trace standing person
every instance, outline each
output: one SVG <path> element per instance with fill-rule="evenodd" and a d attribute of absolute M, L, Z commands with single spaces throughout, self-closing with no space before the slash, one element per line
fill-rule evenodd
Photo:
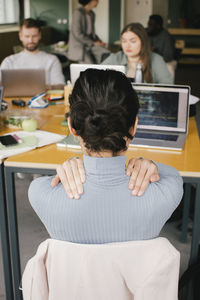
<path fill-rule="evenodd" d="M 163 20 L 161 16 L 159 15 L 154 14 L 149 17 L 147 31 L 149 38 L 152 50 L 162 56 L 164 60 L 167 64 L 169 70 L 172 74 L 174 78 L 174 75 L 176 66 L 175 53 L 174 41 L 172 37 L 169 33 L 168 31 L 163 28 Z"/>
<path fill-rule="evenodd" d="M 99 37 L 95 34 L 95 14 L 92 9 L 98 5 L 99 0 L 79 0 L 79 2 L 82 6 L 74 11 L 72 21 L 69 39 L 68 48 L 68 58 L 73 61 L 84 63 L 97 63 L 99 64 L 102 60 L 103 55 L 109 55 L 110 51 L 105 48 L 105 43 L 101 41 Z"/>
<path fill-rule="evenodd" d="M 1 69 L 45 69 L 45 75 L 47 88 L 52 88 L 62 87 L 65 83 L 64 74 L 63 76 L 61 64 L 56 56 L 39 50 L 39 43 L 41 39 L 41 29 L 39 23 L 35 20 L 31 18 L 23 20 L 20 25 L 19 38 L 23 46 L 24 50 L 16 54 L 6 57 L 3 61 L 1 65 Z"/>
<path fill-rule="evenodd" d="M 181 177 L 174 168 L 161 164 L 157 164 L 160 177 L 159 181 L 149 185 L 142 197 L 133 196 L 128 187 L 129 178 L 126 174 L 126 152 L 130 142 L 135 134 L 137 123 L 137 115 L 139 107 L 138 97 L 131 84 L 123 73 L 112 70 L 102 70 L 88 69 L 82 73 L 75 84 L 70 99 L 70 115 L 68 121 L 71 132 L 78 137 L 84 156 L 84 164 L 86 172 L 86 181 L 84 185 L 84 192 L 78 201 L 69 198 L 66 194 L 62 183 L 52 188 L 51 183 L 52 177 L 40 177 L 32 182 L 29 189 L 29 199 L 32 206 L 47 229 L 51 237 L 55 239 L 77 243 L 94 244 L 150 239 L 157 237 L 165 223 L 180 202 L 183 191 L 183 185 Z"/>
<path fill-rule="evenodd" d="M 156 83 L 173 84 L 172 76 L 168 70 L 166 64 L 161 56 L 153 52 L 151 52 L 149 40 L 145 28 L 139 23 L 130 23 L 122 30 L 121 37 L 121 43 L 122 51 L 112 54 L 102 62 L 102 64 L 119 65 L 124 65 L 126 68 L 126 75 L 131 78 L 135 78 L 137 64 L 141 62 L 144 77 L 144 81 L 148 83 Z"/>

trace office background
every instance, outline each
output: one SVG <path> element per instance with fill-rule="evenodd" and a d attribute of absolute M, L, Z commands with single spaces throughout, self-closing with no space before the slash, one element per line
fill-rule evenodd
<path fill-rule="evenodd" d="M 198 22 L 200 14 L 200 0 L 183 1 L 179 0 L 159 0 L 155 1 L 133 0 L 100 0 L 99 11 L 97 22 L 97 33 L 111 44 L 120 38 L 120 31 L 125 24 L 131 21 L 135 21 L 134 17 L 132 18 L 133 5 L 143 5 L 144 2 L 148 2 L 148 7 L 145 11 L 145 15 L 143 15 L 143 24 L 146 25 L 145 21 L 151 13 L 158 13 L 162 15 L 166 26 L 170 28 L 179 28 L 183 25 L 190 28 L 200 28 L 200 24 Z M 67 40 L 70 24 L 71 13 L 75 4 L 72 0 L 29 0 L 31 1 L 24 0 L 26 4 L 24 8 L 25 17 L 31 16 L 42 21 L 44 25 L 43 34 L 43 44 L 49 44 L 54 43 L 60 40 Z M 23 266 L 29 257 L 31 249 L 31 245 L 32 235 L 23 242 L 23 238 L 28 232 L 28 236 L 32 227 L 36 247 L 46 236 L 46 232 L 38 221 L 38 219 L 33 216 L 32 211 L 27 203 L 27 199 L 25 189 L 27 190 L 31 177 L 25 182 L 18 180 L 17 185 L 19 193 L 18 200 L 19 205 L 18 207 L 21 230 L 21 242 L 23 261 Z M 176 73 L 176 83 L 191 85 L 193 94 L 200 97 L 199 80 L 200 77 L 199 56 L 191 56 L 184 57 L 186 63 L 179 64 Z M 12 24 L 6 30 L 4 25 L 0 26 L 0 43 L 5 46 L 0 48 L 0 63 L 5 56 L 12 53 L 14 46 L 19 44 L 18 35 L 18 26 Z M 175 38 L 184 40 L 189 47 L 200 47 L 200 41 L 199 36 L 186 35 L 182 36 L 177 35 Z M 196 105 L 196 117 L 198 129 L 200 134 L 200 104 Z M 4 283 L 0 282 L 0 299 L 4 300 Z M 177 231 L 174 232 L 170 226 L 171 233 L 174 239 L 178 240 L 179 238 Z M 101 21 L 102 17 L 106 20 L 101 28 Z M 103 7 L 107 8 L 106 14 L 103 14 Z M 188 248 L 185 248 L 184 255 L 187 256 Z M 1 261 L 0 259 L 0 268 L 2 271 Z M 105 27 L 108 30 L 105 32 Z"/>

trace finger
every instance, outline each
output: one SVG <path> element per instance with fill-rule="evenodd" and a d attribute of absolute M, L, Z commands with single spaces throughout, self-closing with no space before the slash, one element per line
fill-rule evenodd
<path fill-rule="evenodd" d="M 79 199 L 78 189 L 76 185 L 75 179 L 73 173 L 72 167 L 71 166 L 70 161 L 67 161 L 63 163 L 63 170 L 65 173 L 65 178 L 67 178 L 68 186 L 66 183 L 65 186 L 65 190 L 71 189 L 72 194 L 75 199 Z"/>
<path fill-rule="evenodd" d="M 156 182 L 160 180 L 160 178 L 159 174 L 152 174 L 150 178 L 151 183 L 152 182 Z"/>
<path fill-rule="evenodd" d="M 67 177 L 66 172 L 64 166 L 65 162 L 63 165 L 59 165 L 57 168 L 57 175 L 59 176 L 61 183 L 62 183 L 65 190 L 67 194 L 70 198 L 74 198 L 74 196 L 70 187 Z"/>
<path fill-rule="evenodd" d="M 70 160 L 69 161 L 69 162 L 71 166 L 72 171 L 74 180 L 75 180 L 75 184 L 77 188 L 78 194 L 82 194 L 83 192 L 83 186 L 82 184 L 80 175 L 78 165 L 78 160 L 80 160 L 75 158 Z M 72 180 L 72 178 L 69 179 Z M 70 184 L 72 183 L 70 182 L 69 182 Z"/>
<path fill-rule="evenodd" d="M 51 182 L 51 186 L 53 187 L 57 186 L 60 181 L 59 176 L 57 175 L 54 177 L 53 178 Z"/>
<path fill-rule="evenodd" d="M 152 179 L 151 178 L 157 179 L 159 178 L 157 166 L 152 162 L 151 161 L 147 161 L 144 165 L 144 168 L 145 166 L 147 170 L 143 180 L 137 194 L 139 196 L 143 195 L 148 186 L 150 182 L 154 182 L 150 180 Z M 156 181 L 158 180 L 154 180 Z"/>
<path fill-rule="evenodd" d="M 136 179 L 135 186 L 132 192 L 132 195 L 137 195 L 139 191 L 141 186 L 146 174 L 148 169 L 144 163 L 142 163 L 144 164 L 140 166 L 140 170 L 139 171 Z"/>
<path fill-rule="evenodd" d="M 129 160 L 127 167 L 126 173 L 129 177 L 131 175 L 135 164 L 136 160 L 137 159 L 133 158 Z"/>
<path fill-rule="evenodd" d="M 151 173 L 151 169 L 148 169 L 144 177 L 140 187 L 138 191 L 137 196 L 142 196 L 149 185 L 150 181 Z"/>
<path fill-rule="evenodd" d="M 83 163 L 82 159 L 77 159 L 78 168 L 81 180 L 82 183 L 84 183 L 86 179 L 85 172 L 84 164 Z"/>
<path fill-rule="evenodd" d="M 135 163 L 134 167 L 131 172 L 132 172 L 129 182 L 129 188 L 133 190 L 135 187 L 138 175 L 140 171 L 141 165 L 141 160 L 136 160 Z"/>

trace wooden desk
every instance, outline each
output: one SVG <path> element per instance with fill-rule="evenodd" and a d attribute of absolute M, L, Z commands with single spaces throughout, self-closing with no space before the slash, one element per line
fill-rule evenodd
<path fill-rule="evenodd" d="M 195 47 L 187 47 L 183 46 L 183 49 L 181 46 L 181 56 L 183 55 L 184 57 L 182 57 L 179 59 L 178 60 L 179 64 L 200 64 L 200 60 L 198 56 L 200 55 L 200 50 L 199 43 L 196 43 L 197 46 Z M 188 37 L 192 37 L 197 39 L 195 40 L 199 39 L 200 33 L 200 29 L 190 28 L 168 28 L 168 32 L 173 35 L 177 36 Z M 185 56 L 191 56 L 194 58 L 186 58 Z M 179 47 L 176 49 L 180 49 Z M 195 58 L 192 56 L 196 56 Z"/>
<path fill-rule="evenodd" d="M 75 155 L 81 157 L 82 155 L 80 151 L 69 151 L 65 149 L 58 149 L 55 144 L 44 147 L 11 157 L 5 160 L 4 164 L 5 168 L 5 183 L 6 187 L 9 216 L 8 220 L 11 245 L 11 260 L 13 268 L 14 287 L 15 299 L 22 299 L 18 288 L 21 277 L 19 251 L 18 232 L 17 223 L 16 204 L 14 180 L 14 174 L 18 172 L 46 174 L 55 174 L 56 165 L 61 163 L 66 159 Z M 195 121 L 194 118 L 190 118 L 189 133 L 185 146 L 182 152 L 175 151 L 151 150 L 150 149 L 134 148 L 130 149 L 127 154 L 127 158 L 142 156 L 156 161 L 171 165 L 178 169 L 180 173 L 183 177 L 185 182 L 196 184 L 197 188 L 195 205 L 195 209 L 192 244 L 191 247 L 190 264 L 196 260 L 198 252 L 198 245 L 200 233 L 200 228 L 199 224 L 200 220 L 200 160 L 198 159 L 199 155 L 199 139 Z M 54 114 L 49 120 L 42 125 L 41 129 L 51 130 L 57 133 L 63 133 L 63 130 L 60 125 L 60 122 L 64 115 Z M 61 111 L 64 109 L 60 107 Z"/>
<path fill-rule="evenodd" d="M 133 157 L 139 157 L 141 156 L 152 160 L 170 165 L 174 167 L 179 170 L 181 176 L 200 177 L 200 166 L 199 153 L 200 147 L 198 134 L 195 119 L 190 117 L 189 132 L 183 151 L 175 151 L 167 150 L 151 149 L 135 147 L 130 147 L 127 153 L 127 158 L 129 159 Z M 50 169 L 55 169 L 57 165 L 61 163 L 65 160 L 71 157 L 76 153 L 76 156 L 82 156 L 80 151 L 72 149 L 71 151 L 61 148 L 57 148 L 56 144 L 52 144 L 52 145 L 44 147 L 8 158 L 5 162 L 5 166 L 12 166 L 19 167 L 23 165 L 23 168 L 33 168 L 44 167 Z M 60 124 L 63 118 L 63 117 L 58 115 L 51 118 L 41 129 L 54 132 L 54 133 L 65 134 L 66 130 L 66 127 L 61 128 Z"/>
<path fill-rule="evenodd" d="M 168 28 L 168 32 L 173 35 L 182 35 L 199 36 L 200 34 L 200 29 L 190 28 Z"/>

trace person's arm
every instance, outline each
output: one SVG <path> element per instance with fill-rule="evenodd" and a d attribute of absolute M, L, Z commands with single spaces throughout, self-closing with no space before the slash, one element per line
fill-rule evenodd
<path fill-rule="evenodd" d="M 83 28 L 81 20 L 82 17 L 83 19 L 83 16 L 80 10 L 76 9 L 74 12 L 72 20 L 71 30 L 71 34 L 75 37 L 74 38 L 83 44 L 85 44 L 87 46 L 92 46 L 93 44 L 93 40 L 88 37 L 84 31 Z"/>
<path fill-rule="evenodd" d="M 173 79 L 171 74 L 170 73 L 164 60 L 160 55 L 153 53 L 152 54 L 152 59 L 151 64 L 153 80 L 154 83 L 171 84 L 173 84 Z"/>
<path fill-rule="evenodd" d="M 71 198 L 79 199 L 81 194 L 83 193 L 83 184 L 85 181 L 85 172 L 83 162 L 80 158 L 76 157 L 68 160 L 61 165 L 57 166 L 57 174 L 52 180 L 51 185 L 54 187 L 61 181 L 63 185 L 68 196 Z M 134 158 L 129 160 L 127 168 L 127 175 L 130 176 L 129 187 L 132 191 L 132 194 L 135 195 L 142 196 L 144 193 L 150 182 L 154 182 L 159 181 L 159 177 L 157 165 L 150 160 L 148 160 L 141 158 Z"/>
<path fill-rule="evenodd" d="M 170 34 L 166 33 L 164 41 L 163 52 L 163 57 L 165 61 L 165 62 L 169 62 L 173 60 L 174 60 L 174 55 L 175 51 L 173 38 L 172 38 Z"/>
<path fill-rule="evenodd" d="M 7 69 L 5 70 L 9 69 L 13 69 L 12 63 L 12 59 L 11 61 L 10 56 L 9 56 L 5 58 L 4 59 L 1 64 L 1 70 Z"/>
<path fill-rule="evenodd" d="M 2 81 L 1 76 L 2 78 L 1 71 L 1 70 L 6 69 L 11 69 L 10 61 L 8 57 L 6 57 L 2 62 L 0 66 L 0 83 Z"/>
<path fill-rule="evenodd" d="M 62 70 L 61 64 L 56 56 L 54 56 L 53 59 L 49 72 L 49 81 L 50 85 L 54 86 L 59 85 L 64 85 L 65 83 L 65 79 Z"/>

